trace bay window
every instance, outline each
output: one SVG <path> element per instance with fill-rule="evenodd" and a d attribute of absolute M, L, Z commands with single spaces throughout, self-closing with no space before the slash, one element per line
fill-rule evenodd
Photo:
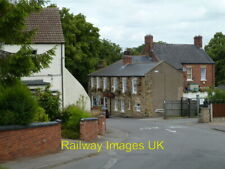
<path fill-rule="evenodd" d="M 121 112 L 125 112 L 125 104 L 123 99 L 121 99 Z"/>

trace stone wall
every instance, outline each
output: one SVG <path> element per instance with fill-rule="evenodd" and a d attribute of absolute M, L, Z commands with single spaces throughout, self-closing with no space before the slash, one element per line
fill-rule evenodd
<path fill-rule="evenodd" d="M 60 151 L 61 137 L 61 126 L 59 123 L 55 122 L 49 122 L 45 123 L 34 123 L 28 126 L 0 126 L 0 160 L 1 162 L 9 160 L 13 160 L 19 158 L 34 156 L 46 154 L 50 153 L 54 153 Z"/>

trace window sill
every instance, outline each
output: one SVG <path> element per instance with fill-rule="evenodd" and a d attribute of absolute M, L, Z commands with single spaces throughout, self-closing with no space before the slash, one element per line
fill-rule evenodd
<path fill-rule="evenodd" d="M 194 81 L 191 79 L 187 79 L 187 81 Z"/>

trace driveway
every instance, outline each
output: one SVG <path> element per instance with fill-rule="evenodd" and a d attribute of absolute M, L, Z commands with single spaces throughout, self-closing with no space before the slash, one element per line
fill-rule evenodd
<path fill-rule="evenodd" d="M 106 150 L 99 154 L 99 155 L 63 165 L 55 168 L 58 169 L 132 169 L 197 169 L 205 168 L 204 169 L 225 169 L 225 133 L 213 130 L 208 124 L 198 124 L 196 119 L 178 119 L 174 120 L 152 119 L 114 119 L 108 119 L 108 129 L 112 128 L 123 133 L 120 138 L 116 138 L 108 136 L 105 141 L 109 140 L 113 142 L 136 143 L 144 143 L 147 145 L 148 141 L 155 141 L 153 140 L 163 141 L 163 147 L 166 149 L 150 150 L 147 148 L 144 150 L 139 150 L 128 152 L 121 150 Z"/>

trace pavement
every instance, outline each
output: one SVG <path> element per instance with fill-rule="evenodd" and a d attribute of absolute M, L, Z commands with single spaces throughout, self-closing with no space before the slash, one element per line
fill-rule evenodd
<path fill-rule="evenodd" d="M 106 121 L 108 131 L 105 137 L 101 137 L 92 142 L 103 143 L 107 141 L 121 143 L 144 143 L 146 149 L 142 150 L 134 150 L 127 152 L 121 149 L 107 150 L 105 149 L 99 153 L 94 150 L 64 150 L 58 153 L 40 157 L 23 159 L 9 162 L 4 164 L 12 169 L 94 169 L 150 169 L 148 168 L 157 169 L 191 169 L 189 168 L 196 169 L 202 168 L 207 169 L 225 169 L 225 163 L 224 159 L 225 155 L 225 148 L 224 144 L 225 138 L 225 123 L 210 123 L 206 124 L 198 123 L 196 119 L 174 119 L 164 120 L 160 118 L 142 119 L 118 118 L 113 118 Z M 149 141 L 163 141 L 163 145 L 164 149 L 152 150 L 149 149 Z"/>

